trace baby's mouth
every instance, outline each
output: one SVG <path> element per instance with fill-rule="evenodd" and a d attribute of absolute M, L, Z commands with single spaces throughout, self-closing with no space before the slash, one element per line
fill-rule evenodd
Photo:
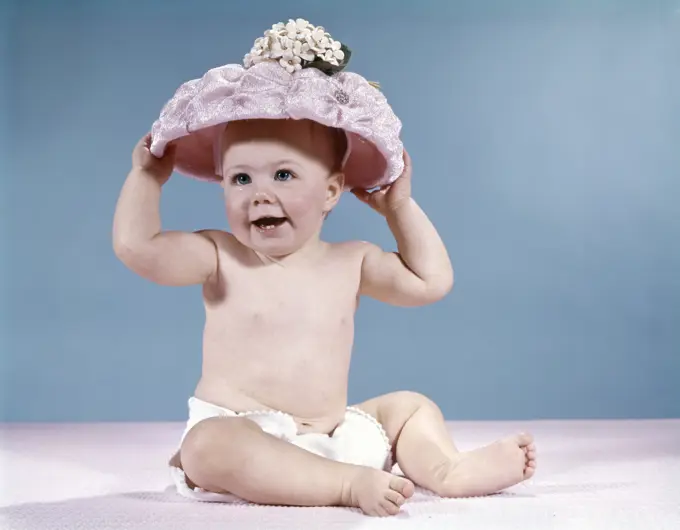
<path fill-rule="evenodd" d="M 260 218 L 250 223 L 257 228 L 262 231 L 267 231 L 272 230 L 282 225 L 287 221 L 287 217 L 278 217 L 266 216 Z"/>

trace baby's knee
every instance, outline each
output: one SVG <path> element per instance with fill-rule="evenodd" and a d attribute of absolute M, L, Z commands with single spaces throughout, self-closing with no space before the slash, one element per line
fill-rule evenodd
<path fill-rule="evenodd" d="M 195 425 L 187 434 L 182 443 L 180 451 L 181 465 L 187 477 L 199 485 L 210 484 L 212 476 L 217 472 L 221 476 L 238 473 L 239 464 L 242 460 L 247 446 L 244 436 L 246 429 L 257 428 L 250 420 L 242 418 L 209 418 Z"/>
<path fill-rule="evenodd" d="M 395 402 L 396 402 L 402 407 L 415 411 L 422 408 L 427 408 L 439 410 L 435 402 L 426 396 L 420 393 L 411 391 L 398 391 L 392 395 Z"/>

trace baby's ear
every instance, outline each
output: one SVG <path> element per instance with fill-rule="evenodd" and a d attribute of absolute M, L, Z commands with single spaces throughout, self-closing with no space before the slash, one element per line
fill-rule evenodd
<path fill-rule="evenodd" d="M 326 206 L 328 212 L 337 204 L 344 189 L 345 175 L 341 172 L 335 172 L 328 177 Z"/>

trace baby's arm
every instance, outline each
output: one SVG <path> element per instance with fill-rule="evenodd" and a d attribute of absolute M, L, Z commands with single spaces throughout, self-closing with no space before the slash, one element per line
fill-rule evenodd
<path fill-rule="evenodd" d="M 368 244 L 362 265 L 362 277 L 361 290 L 363 294 L 384 302 L 400 306 L 418 306 L 436 302 L 445 296 L 452 288 L 454 279 L 453 269 L 445 246 L 433 224 L 413 199 L 410 198 L 395 210 L 386 212 L 387 222 L 397 242 L 398 253 L 386 252 L 372 244 Z"/>
<path fill-rule="evenodd" d="M 417 306 L 436 302 L 445 296 L 452 288 L 454 279 L 453 269 L 445 246 L 436 229 L 423 211 L 411 197 L 411 160 L 405 151 L 404 156 L 405 166 L 403 174 L 388 188 L 370 193 L 362 190 L 354 190 L 355 195 L 363 202 L 368 204 L 385 217 L 397 243 L 399 253 L 389 253 L 372 244 L 366 244 L 362 267 L 361 294 L 395 305 L 404 306 Z"/>
<path fill-rule="evenodd" d="M 162 159 L 156 159 L 148 150 L 148 134 L 135 148 L 133 155 L 133 166 L 124 184 L 116 208 L 113 227 L 113 247 L 118 258 L 129 268 L 144 278 L 163 285 L 180 286 L 205 283 L 217 269 L 217 248 L 208 231 L 193 233 L 174 231 L 161 231 L 160 202 L 162 185 L 169 179 L 173 166 L 173 154 L 171 148 Z"/>

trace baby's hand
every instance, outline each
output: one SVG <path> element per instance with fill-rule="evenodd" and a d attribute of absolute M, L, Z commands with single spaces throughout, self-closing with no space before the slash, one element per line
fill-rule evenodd
<path fill-rule="evenodd" d="M 404 170 L 398 179 L 390 185 L 384 186 L 371 192 L 361 189 L 351 189 L 352 193 L 361 201 L 370 206 L 379 213 L 385 216 L 396 210 L 410 199 L 411 195 L 411 185 L 412 167 L 410 157 L 404 149 Z"/>
<path fill-rule="evenodd" d="M 138 169 L 153 177 L 162 185 L 166 183 L 171 176 L 174 166 L 174 156 L 175 146 L 171 144 L 167 146 L 164 155 L 159 159 L 150 152 L 151 136 L 149 132 L 138 142 L 133 151 L 132 156 L 132 161 L 133 169 Z"/>

